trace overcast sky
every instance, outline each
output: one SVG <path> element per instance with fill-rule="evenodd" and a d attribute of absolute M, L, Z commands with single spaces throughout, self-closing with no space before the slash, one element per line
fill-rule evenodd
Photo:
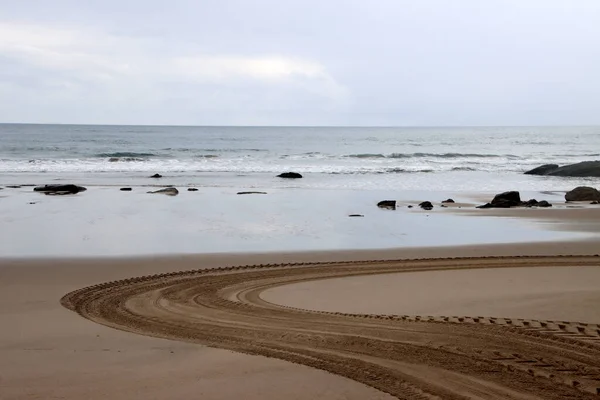
<path fill-rule="evenodd" d="M 600 0 L 591 0 L 251 0 L 0 0 L 0 122 L 214 125 L 383 125 L 387 126 L 600 124 Z"/>

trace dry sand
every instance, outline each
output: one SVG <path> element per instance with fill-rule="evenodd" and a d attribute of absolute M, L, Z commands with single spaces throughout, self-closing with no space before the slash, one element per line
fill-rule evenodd
<path fill-rule="evenodd" d="M 529 321 L 533 331 L 503 327 L 509 320 L 443 321 L 434 323 L 412 322 L 397 317 L 386 320 L 293 311 L 261 302 L 258 293 L 269 286 L 289 283 L 290 276 L 313 279 L 365 271 L 387 273 L 410 267 L 402 263 L 362 263 L 302 266 L 213 272 L 213 286 L 203 293 L 202 274 L 189 273 L 97 287 L 66 298 L 64 304 L 96 322 L 85 319 L 58 303 L 64 294 L 101 282 L 151 274 L 234 265 L 265 263 L 502 255 L 598 254 L 599 242 L 575 242 L 347 252 L 322 252 L 287 254 L 215 255 L 116 260 L 78 260 L 0 261 L 0 398 L 132 399 L 177 398 L 228 399 L 234 398 L 255 399 L 276 398 L 299 399 L 391 399 L 383 390 L 399 398 L 419 398 L 423 396 L 489 398 L 585 398 L 587 392 L 595 392 L 594 376 L 600 379 L 600 353 L 593 326 Z M 576 259 L 553 258 L 527 262 L 523 265 L 599 265 L 600 259 L 595 257 Z M 474 267 L 486 264 L 486 258 L 467 263 Z M 202 293 L 207 297 L 190 301 L 188 295 Z M 514 266 L 518 259 L 505 259 L 502 263 Z M 422 267 L 437 268 L 435 263 L 428 261 Z M 164 288 L 175 289 L 164 298 Z M 221 349 L 200 346 L 196 343 L 210 344 Z M 523 323 L 510 320 L 516 326 Z"/>

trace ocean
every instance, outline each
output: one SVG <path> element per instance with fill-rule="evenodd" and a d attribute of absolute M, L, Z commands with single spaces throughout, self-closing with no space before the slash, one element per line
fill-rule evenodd
<path fill-rule="evenodd" d="M 500 218 L 488 215 L 474 206 L 490 200 L 496 192 L 519 189 L 524 199 L 547 200 L 564 209 L 564 191 L 583 184 L 598 186 L 598 178 L 583 179 L 523 175 L 524 171 L 548 162 L 563 164 L 599 158 L 600 128 L 340 128 L 111 126 L 30 125 L 0 124 L 0 257 L 128 256 L 162 254 L 374 249 L 576 239 L 591 235 L 563 224 L 562 228 L 535 220 L 535 209 L 529 218 Z M 47 196 L 33 191 L 31 185 L 73 183 L 86 186 L 89 190 L 73 196 Z M 150 195 L 146 192 L 167 184 L 179 188 L 179 196 Z M 376 204 L 383 199 L 396 199 L 399 205 L 396 211 L 379 209 Z M 275 176 L 286 171 L 300 172 L 304 179 L 282 179 Z M 457 201 L 455 208 L 442 208 L 439 202 L 450 197 Z M 415 206 L 426 200 L 436 204 L 430 212 Z M 259 190 L 268 194 L 237 195 L 238 191 Z M 159 180 L 148 177 L 156 173 L 164 175 Z M 119 191 L 122 186 L 132 187 L 132 191 Z"/>
<path fill-rule="evenodd" d="M 70 181 L 85 185 L 154 185 L 158 183 L 181 186 L 249 188 L 274 188 L 297 187 L 317 189 L 479 191 L 530 190 L 568 190 L 578 185 L 598 183 L 598 179 L 543 177 L 523 175 L 524 171 L 546 163 L 568 164 L 586 160 L 600 159 L 600 127 L 454 127 L 450 128 L 282 127 L 213 127 L 55 125 L 0 124 L 0 184 L 40 184 Z M 304 175 L 302 180 L 276 179 L 275 174 L 293 170 Z M 165 177 L 159 182 L 147 178 L 156 172 Z"/>

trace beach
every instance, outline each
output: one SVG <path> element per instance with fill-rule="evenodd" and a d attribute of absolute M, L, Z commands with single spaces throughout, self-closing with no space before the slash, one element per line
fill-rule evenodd
<path fill-rule="evenodd" d="M 191 255 L 116 259 L 101 259 L 3 260 L 0 265 L 0 299 L 3 328 L 0 334 L 0 362 L 2 399 L 15 399 L 45 397 L 70 398 L 185 398 L 199 394 L 206 399 L 249 398 L 283 398 L 306 399 L 318 397 L 335 399 L 392 398 L 388 395 L 351 379 L 299 364 L 312 364 L 301 360 L 290 363 L 279 360 L 272 354 L 268 358 L 199 345 L 192 340 L 167 340 L 110 328 L 83 318 L 61 305 L 60 299 L 68 293 L 91 285 L 139 276 L 240 265 L 294 263 L 314 263 L 352 260 L 352 265 L 378 268 L 365 260 L 495 256 L 592 255 L 598 252 L 598 240 L 532 244 L 506 244 L 369 251 Z M 375 296 L 370 308 L 353 311 L 387 315 L 391 309 L 380 306 L 395 300 L 390 291 L 384 292 L 390 296 L 385 302 L 377 294 L 379 284 L 375 281 L 366 290 Z M 552 265 L 557 261 L 576 270 L 577 266 L 599 267 L 600 261 L 597 257 L 571 260 L 550 257 L 540 263 Z M 485 387 L 473 386 L 457 376 L 441 386 L 453 393 L 475 393 Z M 480 398 L 550 398 L 494 386 L 498 392 Z M 332 284 L 326 287 L 333 304 L 348 295 L 344 285 Z M 578 320 L 599 324 L 593 307 L 580 307 Z M 279 295 L 277 303 L 297 306 L 298 290 L 289 290 L 289 297 Z M 586 398 L 585 393 L 595 390 L 586 379 L 582 390 L 571 391 L 572 398 Z M 568 301 L 571 287 L 567 284 L 554 287 L 555 294 L 565 293 L 557 301 Z M 480 304 L 475 313 L 490 317 L 512 317 L 508 315 L 493 315 L 493 307 L 486 314 L 484 305 Z M 497 279 L 510 279 L 512 268 L 496 269 Z M 408 314 L 414 310 L 396 304 L 395 315 Z M 523 258 L 506 258 L 499 266 L 510 267 Z M 485 297 L 486 285 L 478 284 L 478 296 Z M 594 340 L 583 353 L 598 351 Z M 596 272 L 588 277 L 592 285 L 600 278 Z M 588 299 L 597 300 L 598 290 L 587 293 Z M 475 317 L 463 303 L 461 311 L 467 316 Z M 553 390 L 567 386 L 554 382 L 549 386 Z M 310 296 L 319 293 L 314 288 L 304 293 Z M 573 378 L 572 373 L 563 373 L 565 381 Z M 586 300 L 580 295 L 574 297 L 578 303 Z M 482 259 L 472 267 L 485 264 L 487 260 Z M 421 292 L 423 287 L 414 285 L 413 290 Z M 343 304 L 356 304 L 357 297 Z M 586 309 L 593 314 L 585 319 Z M 351 312 L 347 307 L 336 311 Z M 430 296 L 436 297 L 435 291 L 430 291 Z"/>
<path fill-rule="evenodd" d="M 540 163 L 545 145 L 559 156 L 570 129 L 553 131 L 547 145 L 522 137 L 517 129 L 473 131 L 499 140 L 495 145 L 479 138 L 447 150 L 453 140 L 471 137 L 458 130 L 407 130 L 400 142 L 392 130 L 303 129 L 286 131 L 293 140 L 289 144 L 273 129 L 224 129 L 92 127 L 9 127 L 14 142 L 0 161 L 0 398 L 129 399 L 264 399 L 367 399 L 416 398 L 538 399 L 595 397 L 600 385 L 600 317 L 596 305 L 600 299 L 600 206 L 588 202 L 565 202 L 565 192 L 578 185 L 596 185 L 594 178 L 569 178 L 522 175 L 523 169 Z M 553 207 L 478 208 L 506 190 L 519 190 L 521 200 L 547 200 Z M 48 195 L 32 190 L 43 184 L 77 184 L 87 189 L 73 195 Z M 318 136 L 326 133 L 339 142 L 315 152 Z M 289 168 L 303 173 L 303 179 L 281 179 L 275 174 Z M 508 153 L 518 139 L 538 150 Z M 591 154 L 586 146 L 578 146 L 563 161 Z M 160 139 L 166 129 L 181 143 L 177 146 Z M 177 188 L 176 196 L 148 193 L 165 188 Z M 383 200 L 396 201 L 393 209 L 377 206 Z M 119 141 L 129 151 L 117 151 L 112 141 Z M 354 135 L 357 143 L 344 143 L 344 135 Z M 162 172 L 163 178 L 150 178 L 150 173 Z M 421 146 L 435 146 L 426 152 L 417 151 Z M 447 137 L 440 148 L 432 144 Z M 34 143 L 25 145 L 23 133 Z M 418 206 L 428 200 L 433 208 Z M 300 145 L 300 133 L 309 139 Z M 38 130 L 51 132 L 50 140 Z"/>

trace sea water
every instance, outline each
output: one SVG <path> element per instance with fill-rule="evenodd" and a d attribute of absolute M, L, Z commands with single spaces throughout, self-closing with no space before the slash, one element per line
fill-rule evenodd
<path fill-rule="evenodd" d="M 202 127 L 46 125 L 0 124 L 0 184 L 39 184 L 71 181 L 88 185 L 144 185 L 158 183 L 147 178 L 156 172 L 165 176 L 161 184 L 210 187 L 270 188 L 293 187 L 334 189 L 367 189 L 493 191 L 516 190 L 569 190 L 578 185 L 598 183 L 598 179 L 545 177 L 523 175 L 524 171 L 546 163 L 564 164 L 600 159 L 600 127 L 365 128 L 345 127 Z M 296 171 L 306 176 L 301 182 L 276 179 L 275 175 L 287 171 Z"/>

